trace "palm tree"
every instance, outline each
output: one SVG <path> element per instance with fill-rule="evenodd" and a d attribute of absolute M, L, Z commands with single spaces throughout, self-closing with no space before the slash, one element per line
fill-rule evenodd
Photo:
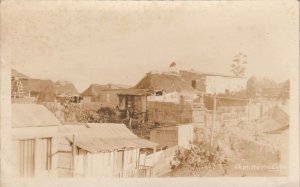
<path fill-rule="evenodd" d="M 231 68 L 230 72 L 231 72 L 237 77 L 241 77 L 245 76 L 246 69 L 246 65 L 247 63 L 246 58 L 247 56 L 245 54 L 239 53 L 238 54 L 234 56 L 233 63 L 231 64 Z"/>

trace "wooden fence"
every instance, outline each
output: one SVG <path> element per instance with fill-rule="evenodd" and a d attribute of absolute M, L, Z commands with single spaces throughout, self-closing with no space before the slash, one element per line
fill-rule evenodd
<path fill-rule="evenodd" d="M 173 103 L 167 102 L 148 102 L 148 110 L 147 108 L 148 114 L 148 121 L 153 123 L 172 124 L 180 124 L 191 123 L 192 121 L 192 108 L 191 106 L 186 104 L 187 105 Z"/>
<path fill-rule="evenodd" d="M 114 178 L 134 178 L 138 177 L 145 178 L 149 178 L 153 176 L 153 167 L 149 166 L 139 165 L 137 169 L 126 170 L 118 172 L 114 174 Z"/>

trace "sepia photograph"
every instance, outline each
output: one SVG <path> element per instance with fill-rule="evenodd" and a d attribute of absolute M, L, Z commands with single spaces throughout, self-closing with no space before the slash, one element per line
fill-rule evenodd
<path fill-rule="evenodd" d="M 299 1 L 92 1 L 1 1 L 1 8 L 1 160 L 1 179 L 3 186 L 9 186 L 13 180 L 84 179 L 143 179 L 158 178 L 167 181 L 179 178 L 186 180 L 212 179 L 221 181 L 233 177 L 245 180 L 253 178 L 271 180 L 274 176 L 294 183 L 286 186 L 299 186 L 299 179 L 291 177 L 299 170 L 299 72 Z M 270 186 L 280 186 L 274 181 Z"/>

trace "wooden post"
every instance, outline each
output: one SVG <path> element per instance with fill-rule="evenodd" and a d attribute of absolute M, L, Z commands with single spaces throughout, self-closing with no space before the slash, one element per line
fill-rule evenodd
<path fill-rule="evenodd" d="M 72 151 L 72 177 L 76 176 L 75 175 L 75 148 L 76 150 L 75 143 L 75 134 L 73 134 L 73 138 Z"/>
<path fill-rule="evenodd" d="M 153 175 L 155 175 L 155 168 L 154 170 L 155 166 L 155 159 L 156 147 L 154 147 L 153 150 Z"/>
<path fill-rule="evenodd" d="M 164 100 L 165 96 L 163 92 L 163 97 L 162 110 L 162 116 L 165 116 L 166 116 L 164 112 L 165 112 L 164 106 L 165 104 Z M 163 123 L 164 125 L 165 123 L 165 118 L 163 117 L 162 121 Z"/>
<path fill-rule="evenodd" d="M 155 123 L 154 124 L 155 115 L 155 106 L 154 109 L 152 111 L 152 127 Z"/>
<path fill-rule="evenodd" d="M 113 178 L 115 178 L 115 172 L 116 158 L 116 150 L 114 150 L 114 152 L 113 156 L 114 154 L 113 159 Z"/>
<path fill-rule="evenodd" d="M 213 132 L 216 119 L 216 92 L 214 95 L 214 101 L 213 114 L 213 118 L 211 130 L 210 147 L 210 151 L 212 152 L 213 144 Z"/>
<path fill-rule="evenodd" d="M 250 121 L 250 98 L 248 101 L 248 121 Z"/>
<path fill-rule="evenodd" d="M 136 166 L 139 167 L 140 163 L 140 148 L 137 148 L 136 151 L 136 158 L 137 158 L 136 162 Z"/>
<path fill-rule="evenodd" d="M 34 148 L 33 161 L 33 176 L 36 176 L 37 164 L 37 137 L 35 137 L 34 140 L 34 146 L 33 144 Z"/>
<path fill-rule="evenodd" d="M 125 157 L 125 151 L 127 150 L 123 150 L 122 153 L 122 163 L 121 176 L 119 177 L 123 177 L 124 171 Z M 127 154 L 127 153 L 126 152 L 126 154 Z"/>
<path fill-rule="evenodd" d="M 263 113 L 263 103 L 261 103 L 260 110 L 260 121 L 262 121 Z"/>
<path fill-rule="evenodd" d="M 88 167 L 87 157 L 88 155 L 86 154 L 88 154 L 85 150 L 83 158 L 84 160 L 84 177 L 88 176 L 87 175 L 87 171 Z"/>
<path fill-rule="evenodd" d="M 144 119 L 142 123 L 140 126 L 140 135 L 142 138 L 143 134 L 143 131 Z"/>

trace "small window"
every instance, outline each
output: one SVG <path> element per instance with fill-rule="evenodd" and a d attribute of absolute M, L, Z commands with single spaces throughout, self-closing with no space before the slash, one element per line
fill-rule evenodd
<path fill-rule="evenodd" d="M 154 94 L 157 96 L 162 96 L 163 95 L 163 91 L 158 91 Z"/>
<path fill-rule="evenodd" d="M 229 95 L 229 89 L 225 89 L 225 94 L 228 95 Z"/>
<path fill-rule="evenodd" d="M 195 88 L 196 88 L 196 80 L 192 80 L 192 87 Z"/>

